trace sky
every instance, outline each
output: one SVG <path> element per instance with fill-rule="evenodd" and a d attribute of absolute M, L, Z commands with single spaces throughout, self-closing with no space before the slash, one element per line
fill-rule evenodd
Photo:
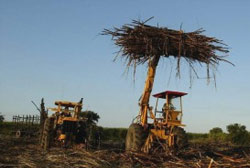
<path fill-rule="evenodd" d="M 220 127 L 225 131 L 228 124 L 239 123 L 245 125 L 250 131 L 250 108 L 249 104 L 250 96 L 250 80 L 249 76 L 250 68 L 249 64 L 250 59 L 248 50 L 250 46 L 250 1 L 246 0 L 212 0 L 208 1 L 188 0 L 158 0 L 154 1 L 146 0 L 128 0 L 124 1 L 112 0 L 76 0 L 72 1 L 64 0 L 0 0 L 0 111 L 7 120 L 11 120 L 13 115 L 39 114 L 31 102 L 32 101 L 39 105 L 41 98 L 44 98 L 46 107 L 54 107 L 54 100 L 78 101 L 84 97 L 84 105 L 83 110 L 91 110 L 98 113 L 101 117 L 98 124 L 105 127 L 128 127 L 139 112 L 138 100 L 142 93 L 147 70 L 146 65 L 138 67 L 135 79 L 133 79 L 132 71 L 125 73 L 125 61 L 118 59 L 115 63 L 113 60 L 119 48 L 115 46 L 110 37 L 99 35 L 106 28 L 119 27 L 136 19 L 145 20 L 153 16 L 155 17 L 147 23 L 155 26 L 159 25 L 173 29 L 180 29 L 181 24 L 185 32 L 193 31 L 203 27 L 206 31 L 205 35 L 221 39 L 230 47 L 229 59 L 235 66 L 225 63 L 221 63 L 216 74 L 216 88 L 213 82 L 208 85 L 206 79 L 194 79 L 190 88 L 188 70 L 183 62 L 181 79 L 175 77 L 175 60 L 162 60 L 158 67 L 152 94 L 166 90 L 174 90 L 183 91 L 188 93 L 183 99 L 183 122 L 186 126 L 186 130 L 190 132 L 208 132 L 211 128 Z M 202 67 L 199 72 L 201 77 L 206 77 Z M 151 98 L 150 105 L 155 106 L 155 99 Z"/>

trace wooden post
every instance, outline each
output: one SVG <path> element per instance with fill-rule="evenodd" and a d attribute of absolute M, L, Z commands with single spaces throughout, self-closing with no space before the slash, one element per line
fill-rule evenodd
<path fill-rule="evenodd" d="M 40 143 L 42 139 L 42 135 L 44 127 L 44 123 L 46 119 L 48 116 L 48 115 L 45 109 L 44 98 L 41 99 L 40 110 L 40 139 L 39 137 Z"/>

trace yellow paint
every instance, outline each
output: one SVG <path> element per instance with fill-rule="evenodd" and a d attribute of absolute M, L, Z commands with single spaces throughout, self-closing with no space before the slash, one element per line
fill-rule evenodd
<path fill-rule="evenodd" d="M 146 78 L 144 90 L 141 98 L 140 105 L 140 117 L 142 126 L 144 126 L 144 127 L 148 124 L 147 121 L 148 116 L 147 115 L 149 108 L 149 102 L 151 93 L 153 86 L 156 70 L 156 68 L 158 64 L 160 57 L 161 56 L 156 56 L 151 60 L 149 61 L 148 68 L 147 78 Z"/>
<path fill-rule="evenodd" d="M 60 134 L 59 138 L 57 139 L 60 141 L 65 140 L 66 139 L 66 135 L 64 134 Z"/>
<path fill-rule="evenodd" d="M 54 119 L 55 117 L 55 125 L 59 125 L 63 124 L 63 121 L 70 121 L 75 122 L 79 121 L 79 115 L 81 111 L 82 107 L 82 98 L 80 102 L 58 101 L 57 100 L 54 104 L 58 106 L 55 108 L 47 108 L 50 110 L 55 112 L 52 116 Z M 61 134 L 58 135 L 58 140 L 60 141 L 65 140 L 66 136 L 66 135 L 61 133 Z"/>

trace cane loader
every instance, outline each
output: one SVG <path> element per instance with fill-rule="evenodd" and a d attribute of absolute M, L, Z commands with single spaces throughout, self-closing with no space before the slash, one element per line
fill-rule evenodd
<path fill-rule="evenodd" d="M 115 43 L 120 49 L 118 53 L 120 57 L 124 58 L 128 68 L 133 66 L 135 74 L 138 65 L 147 64 L 148 70 L 144 90 L 139 103 L 139 115 L 129 128 L 126 139 L 126 150 L 140 151 L 149 152 L 151 148 L 155 143 L 153 142 L 160 142 L 164 148 L 172 148 L 176 147 L 181 148 L 187 140 L 185 132 L 182 127 L 184 126 L 181 121 L 182 115 L 182 109 L 179 110 L 174 108 L 171 104 L 174 100 L 180 99 L 187 93 L 171 91 L 166 91 L 155 95 L 156 98 L 165 100 L 164 107 L 160 113 L 149 105 L 150 98 L 153 87 L 156 71 L 159 61 L 165 59 L 176 60 L 176 75 L 180 77 L 180 70 L 182 65 L 182 61 L 186 62 L 189 66 L 191 79 L 194 72 L 198 78 L 195 65 L 197 63 L 207 68 L 207 79 L 209 83 L 211 68 L 215 71 L 220 62 L 226 62 L 233 65 L 230 61 L 226 60 L 225 57 L 229 51 L 227 47 L 222 41 L 212 37 L 208 37 L 202 34 L 205 31 L 201 29 L 191 32 L 185 32 L 182 30 L 169 29 L 168 27 L 152 26 L 145 23 L 154 18 L 152 17 L 145 21 L 134 20 L 129 24 L 124 24 L 121 28 L 105 29 L 104 28 L 103 35 L 110 35 Z M 171 60 L 171 65 L 174 65 Z"/>
<path fill-rule="evenodd" d="M 156 103 L 155 110 L 151 107 L 144 113 L 140 113 L 136 118 L 136 122 L 130 125 L 126 138 L 126 150 L 135 151 L 142 151 L 146 153 L 150 152 L 150 150 L 154 144 L 160 142 L 164 150 L 171 149 L 181 149 L 187 145 L 187 135 L 182 127 L 185 126 L 182 122 L 182 115 L 183 117 L 182 108 L 182 97 L 188 93 L 173 91 L 165 91 L 160 93 L 154 94 L 153 97 L 157 98 Z M 159 101 L 164 100 L 163 108 L 159 108 Z M 147 122 L 149 119 L 153 121 L 152 123 Z M 175 102 L 175 105 L 172 104 Z"/>
<path fill-rule="evenodd" d="M 139 114 L 130 126 L 128 130 L 126 138 L 125 147 L 126 151 L 142 151 L 146 153 L 150 152 L 150 150 L 155 144 L 160 143 L 164 149 L 179 149 L 185 147 L 187 144 L 187 135 L 182 127 L 185 126 L 182 122 L 182 96 L 186 95 L 187 93 L 175 91 L 166 91 L 152 95 L 157 99 L 155 108 L 153 111 L 153 107 L 149 106 L 149 102 L 150 96 L 153 86 L 155 75 L 157 65 L 159 61 L 160 56 L 155 56 L 154 59 L 149 62 L 147 78 L 146 79 L 144 91 L 142 95 L 139 103 L 140 109 Z M 159 111 L 157 108 L 159 100 L 165 100 L 164 107 Z M 178 100 L 180 109 L 174 108 L 172 102 Z M 153 120 L 150 124 L 149 120 Z"/>

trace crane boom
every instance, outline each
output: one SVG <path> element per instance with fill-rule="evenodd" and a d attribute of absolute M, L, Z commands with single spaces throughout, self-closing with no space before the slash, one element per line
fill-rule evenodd
<path fill-rule="evenodd" d="M 147 112 L 149 108 L 149 103 L 150 97 L 154 82 L 154 80 L 156 72 L 156 68 L 158 64 L 160 57 L 161 56 L 154 56 L 152 60 L 149 60 L 148 67 L 147 77 L 145 83 L 144 89 L 140 102 L 140 121 L 142 125 L 143 126 L 145 127 L 147 123 Z"/>

